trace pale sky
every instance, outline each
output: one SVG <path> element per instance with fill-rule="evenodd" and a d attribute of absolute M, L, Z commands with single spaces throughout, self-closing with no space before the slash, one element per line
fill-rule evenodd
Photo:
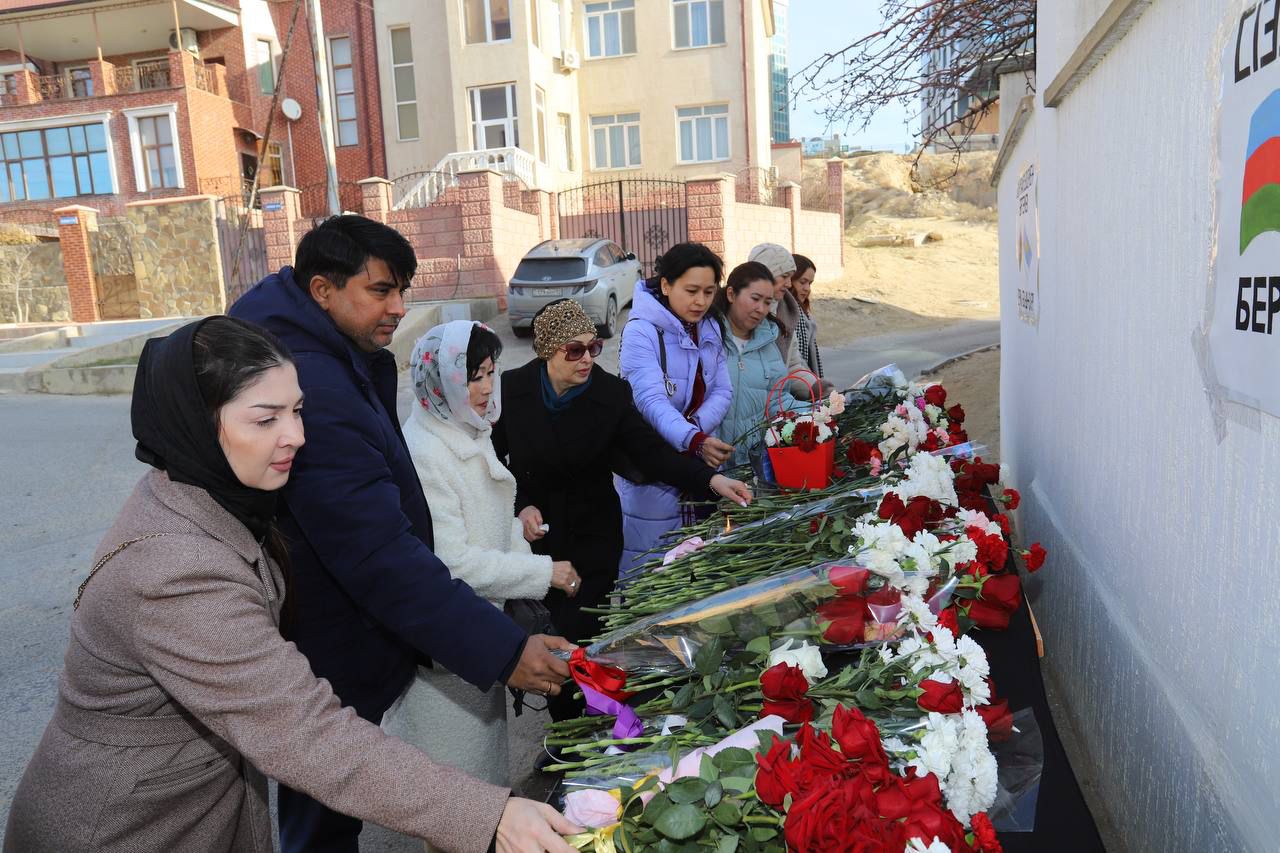
<path fill-rule="evenodd" d="M 789 73 L 795 74 L 806 65 L 826 52 L 833 52 L 880 27 L 879 0 L 789 0 Z M 865 132 L 856 133 L 841 126 L 827 128 L 806 94 L 798 104 L 793 104 L 791 114 L 791 136 L 797 139 L 807 136 L 824 136 L 831 132 L 840 132 L 843 142 L 870 148 L 891 148 L 900 152 L 912 138 L 912 132 L 904 123 L 919 107 L 914 107 L 909 111 L 901 105 L 892 105 L 881 110 Z"/>

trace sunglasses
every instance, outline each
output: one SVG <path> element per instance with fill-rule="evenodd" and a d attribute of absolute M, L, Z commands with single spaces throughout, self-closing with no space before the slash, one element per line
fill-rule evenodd
<path fill-rule="evenodd" d="M 559 348 L 565 355 L 567 361 L 574 362 L 581 360 L 588 351 L 593 359 L 599 357 L 604 345 L 601 339 L 597 338 L 586 344 L 576 341 L 571 341 Z"/>

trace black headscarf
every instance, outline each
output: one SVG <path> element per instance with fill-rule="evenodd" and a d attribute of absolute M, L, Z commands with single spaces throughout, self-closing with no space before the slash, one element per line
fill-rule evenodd
<path fill-rule="evenodd" d="M 140 461 L 166 472 L 171 480 L 204 489 L 220 505 L 243 523 L 260 543 L 267 534 L 276 511 L 277 493 L 244 486 L 231 469 L 219 442 L 215 425 L 199 389 L 194 362 L 194 336 L 207 320 L 200 320 L 184 326 L 164 338 L 147 340 L 139 360 L 131 406 L 132 431 L 137 443 L 135 454 Z"/>

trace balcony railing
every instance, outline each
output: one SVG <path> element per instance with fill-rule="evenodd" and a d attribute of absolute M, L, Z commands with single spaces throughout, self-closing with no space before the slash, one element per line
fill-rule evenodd
<path fill-rule="evenodd" d="M 403 187 L 403 191 L 393 205 L 393 209 L 399 209 L 430 206 L 446 189 L 457 185 L 457 175 L 466 172 L 489 169 L 500 174 L 507 180 L 520 180 L 526 188 L 536 186 L 536 162 L 533 155 L 521 148 L 507 147 L 503 148 L 451 153 L 445 156 L 432 171 L 423 173 L 420 179 Z"/>
<path fill-rule="evenodd" d="M 116 66 L 114 70 L 115 92 L 137 92 L 170 87 L 171 83 L 170 71 L 168 64 L 152 64 L 121 66 Z"/>
<path fill-rule="evenodd" d="M 43 75 L 37 77 L 37 87 L 41 100 L 60 100 L 72 97 L 71 91 L 64 76 L 55 74 L 56 75 Z"/>

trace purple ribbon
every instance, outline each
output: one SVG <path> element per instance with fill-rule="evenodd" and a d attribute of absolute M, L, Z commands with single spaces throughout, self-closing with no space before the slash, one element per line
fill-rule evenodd
<path fill-rule="evenodd" d="M 612 732 L 613 738 L 619 740 L 637 737 L 643 732 L 643 725 L 633 709 L 626 704 L 615 700 L 584 684 L 578 684 L 584 696 L 588 713 L 594 715 L 614 715 L 616 719 Z M 622 749 L 635 748 L 619 744 Z"/>

